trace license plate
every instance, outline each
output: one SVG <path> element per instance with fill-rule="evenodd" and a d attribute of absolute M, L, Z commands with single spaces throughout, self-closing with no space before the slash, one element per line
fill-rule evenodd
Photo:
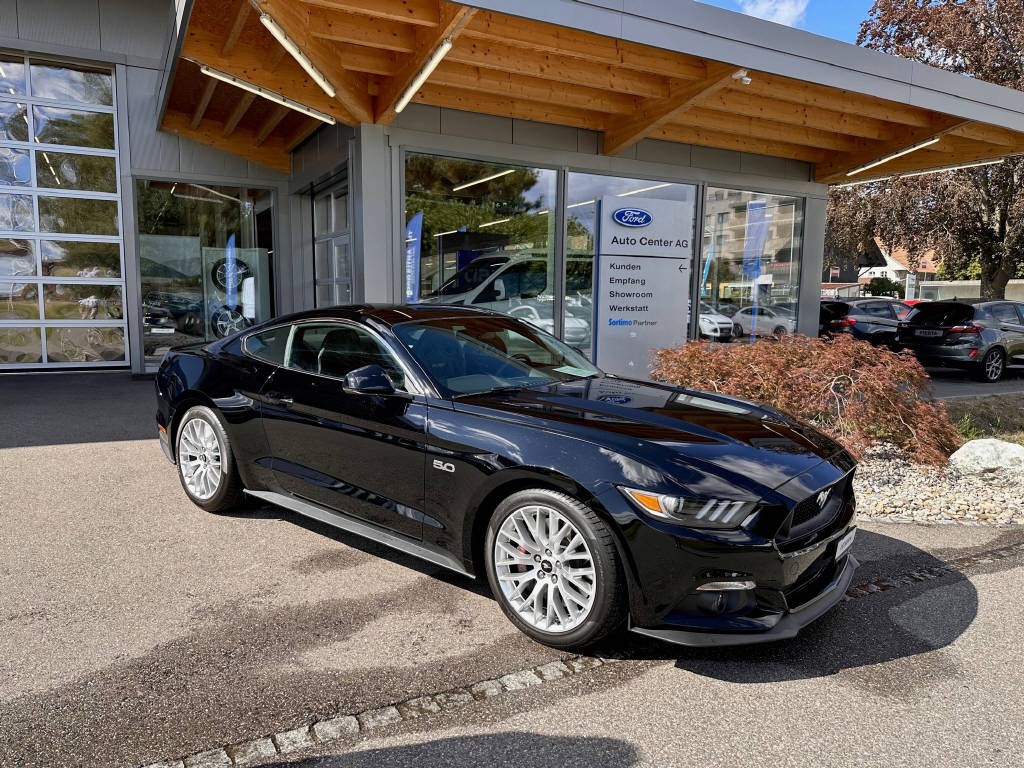
<path fill-rule="evenodd" d="M 176 330 L 173 328 L 154 327 L 149 330 L 155 334 L 173 334 Z"/>
<path fill-rule="evenodd" d="M 915 335 L 919 337 L 931 337 L 929 338 L 941 337 L 943 333 L 941 330 L 924 329 L 916 330 Z"/>
<path fill-rule="evenodd" d="M 844 556 L 852 546 L 856 533 L 856 529 L 852 529 L 840 539 L 838 540 L 836 550 L 836 559 L 838 560 Z"/>

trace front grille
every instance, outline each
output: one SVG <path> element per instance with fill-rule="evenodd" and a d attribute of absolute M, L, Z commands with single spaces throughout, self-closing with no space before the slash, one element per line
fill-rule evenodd
<path fill-rule="evenodd" d="M 778 533 L 777 540 L 780 550 L 784 552 L 795 551 L 827 537 L 847 524 L 854 514 L 852 474 L 840 481 L 816 492 L 795 505 L 785 525 Z M 827 501 L 823 506 L 819 504 L 819 494 L 829 490 Z"/>

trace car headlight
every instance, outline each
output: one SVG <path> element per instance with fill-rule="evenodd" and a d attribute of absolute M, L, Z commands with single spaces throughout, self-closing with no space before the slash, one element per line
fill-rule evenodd
<path fill-rule="evenodd" d="M 662 494 L 619 486 L 620 491 L 643 512 L 655 518 L 692 527 L 715 528 L 724 529 L 737 527 L 753 513 L 757 506 L 756 502 L 711 498 L 690 498 Z"/>

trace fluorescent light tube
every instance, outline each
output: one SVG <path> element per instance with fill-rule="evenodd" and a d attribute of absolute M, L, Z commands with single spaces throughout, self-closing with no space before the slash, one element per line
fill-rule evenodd
<path fill-rule="evenodd" d="M 261 12 L 260 21 L 293 58 L 324 91 L 329 97 L 334 98 L 336 94 L 336 90 L 332 83 L 326 78 L 299 47 L 285 32 L 269 14 Z"/>
<path fill-rule="evenodd" d="M 478 228 L 483 228 L 492 226 L 508 222 L 512 220 L 510 218 L 502 219 L 480 224 Z"/>
<path fill-rule="evenodd" d="M 509 169 L 476 180 L 453 187 L 451 191 L 455 192 L 460 191 L 475 185 L 487 182 L 514 173 L 516 169 Z"/>
<path fill-rule="evenodd" d="M 396 113 L 401 113 L 411 100 L 415 94 L 419 90 L 453 46 L 452 38 L 446 38 L 440 44 L 410 84 L 403 92 L 396 103 L 394 109 Z"/>
<path fill-rule="evenodd" d="M 846 176 L 852 176 L 879 166 L 901 157 L 935 144 L 941 140 L 941 136 L 936 136 L 876 160 L 847 172 Z"/>
<path fill-rule="evenodd" d="M 282 95 L 210 67 L 201 63 L 200 69 L 203 74 L 250 92 L 274 102 L 332 125 L 336 124 L 337 119 L 330 115 L 295 101 Z"/>
<path fill-rule="evenodd" d="M 899 178 L 906 178 L 948 171 L 1002 164 L 1004 159 L 992 160 L 968 163 L 925 170 L 910 173 L 900 174 Z"/>

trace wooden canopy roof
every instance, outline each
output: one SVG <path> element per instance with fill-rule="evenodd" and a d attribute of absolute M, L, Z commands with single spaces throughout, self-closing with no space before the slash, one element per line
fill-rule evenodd
<path fill-rule="evenodd" d="M 741 64 L 718 61 L 440 0 L 194 0 L 162 119 L 162 128 L 287 172 L 292 150 L 323 123 L 319 120 L 203 73 L 202 65 L 316 110 L 347 124 L 392 122 L 398 101 L 446 38 L 453 46 L 411 98 L 416 103 L 602 131 L 604 154 L 617 154 L 644 137 L 813 162 L 818 183 L 841 183 L 986 160 L 1024 152 L 1024 133 L 839 88 L 745 68 Z M 270 17 L 336 91 L 332 98 L 260 22 L 261 13 Z M 856 170 L 907 150 L 912 151 L 861 172 Z"/>

